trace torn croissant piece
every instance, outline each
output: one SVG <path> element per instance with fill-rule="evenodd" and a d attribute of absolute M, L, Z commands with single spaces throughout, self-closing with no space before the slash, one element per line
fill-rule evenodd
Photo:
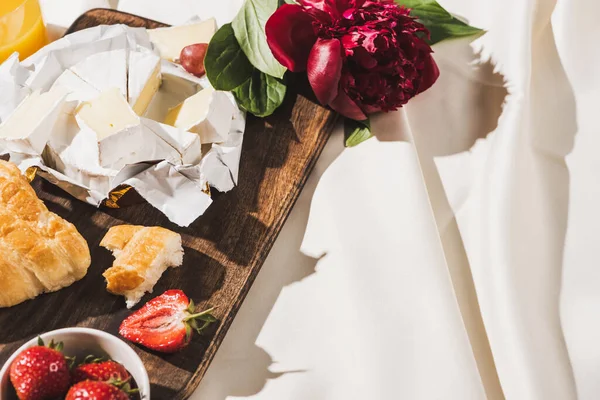
<path fill-rule="evenodd" d="M 14 164 L 0 160 L 0 307 L 9 307 L 35 297 L 44 292 L 53 292 L 68 286 L 85 276 L 91 263 L 90 253 L 87 243 L 72 224 L 48 210 L 25 178 Z"/>
<path fill-rule="evenodd" d="M 127 307 L 131 308 L 141 299 L 146 292 L 152 292 L 154 286 L 167 268 L 180 266 L 183 261 L 183 252 L 181 236 L 165 228 L 122 225 L 110 228 L 100 245 L 111 251 L 115 258 L 113 266 L 105 271 L 103 275 L 107 282 L 107 290 L 114 294 L 125 296 Z"/>

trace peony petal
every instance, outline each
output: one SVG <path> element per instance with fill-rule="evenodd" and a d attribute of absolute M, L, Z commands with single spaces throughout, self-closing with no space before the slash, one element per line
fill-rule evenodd
<path fill-rule="evenodd" d="M 337 96 L 339 83 L 343 64 L 342 51 L 342 45 L 338 39 L 318 39 L 311 51 L 308 59 L 307 68 L 308 79 L 313 90 L 317 98 L 321 104 L 326 105 Z"/>
<path fill-rule="evenodd" d="M 348 97 L 348 95 L 342 90 L 340 90 L 336 98 L 328 104 L 330 107 L 342 115 L 348 118 L 359 121 L 367 119 L 366 115 L 364 113 L 356 103 Z"/>
<path fill-rule="evenodd" d="M 310 7 L 318 9 L 322 11 L 326 10 L 327 5 L 325 0 L 299 0 L 297 1 L 301 6 L 309 8 Z"/>
<path fill-rule="evenodd" d="M 335 0 L 298 0 L 298 3 L 302 6 L 306 8 L 313 8 L 321 11 L 326 13 L 332 17 L 337 17 L 337 10 L 335 6 Z"/>
<path fill-rule="evenodd" d="M 351 10 L 362 7 L 366 0 L 297 0 L 300 5 L 306 8 L 310 8 L 317 9 L 326 13 L 335 19 L 346 18 L 350 9 Z"/>
<path fill-rule="evenodd" d="M 293 72 L 300 72 L 305 71 L 309 54 L 317 38 L 312 25 L 314 18 L 299 5 L 284 4 L 270 17 L 266 24 L 265 29 L 267 42 L 275 58 L 284 66 Z"/>
<path fill-rule="evenodd" d="M 304 9 L 307 13 L 311 15 L 314 19 L 319 21 L 322 24 L 326 26 L 332 25 L 333 21 L 332 16 L 326 12 L 316 8 L 309 7 Z"/>
<path fill-rule="evenodd" d="M 376 59 L 370 55 L 370 53 L 362 47 L 358 47 L 353 51 L 353 55 L 352 59 L 358 63 L 361 67 L 367 70 L 373 69 L 379 65 Z"/>
<path fill-rule="evenodd" d="M 425 65 L 422 74 L 422 80 L 417 93 L 420 93 L 428 89 L 435 83 L 439 76 L 439 69 L 435 61 L 430 54 L 424 61 Z"/>

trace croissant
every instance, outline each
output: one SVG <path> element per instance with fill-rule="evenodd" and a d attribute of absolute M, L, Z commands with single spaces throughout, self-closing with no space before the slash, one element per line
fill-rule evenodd
<path fill-rule="evenodd" d="M 16 166 L 12 163 L 0 160 L 0 307 L 9 307 L 35 297 L 45 292 L 52 292 L 68 286 L 86 275 L 91 259 L 87 243 L 72 224 L 48 210 Z"/>
<path fill-rule="evenodd" d="M 111 227 L 99 245 L 113 252 L 115 259 L 113 266 L 105 271 L 103 275 L 107 282 L 107 290 L 114 294 L 125 296 L 127 307 L 130 308 L 138 302 L 146 292 L 151 292 L 154 286 L 167 268 L 181 266 L 184 253 L 182 246 L 182 240 L 180 235 L 167 229 L 159 227 L 150 227 L 125 225 Z"/>

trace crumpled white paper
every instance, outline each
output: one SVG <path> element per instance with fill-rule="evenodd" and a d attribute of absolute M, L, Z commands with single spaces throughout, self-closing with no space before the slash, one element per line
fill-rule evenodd
<path fill-rule="evenodd" d="M 202 144 L 202 152 L 196 135 L 159 123 L 169 109 L 210 84 L 207 79 L 194 77 L 175 64 L 162 60 L 161 65 L 163 83 L 145 115 L 134 129 L 143 131 L 137 137 L 149 137 L 141 143 L 134 142 L 133 154 L 139 156 L 135 163 L 120 163 L 117 157 L 109 168 L 98 163 L 98 148 L 86 147 L 86 127 L 71 114 L 79 102 L 65 98 L 56 106 L 60 116 L 49 123 L 42 123 L 36 130 L 44 130 L 48 139 L 45 147 L 36 145 L 37 151 L 23 151 L 24 146 L 14 146 L 15 141 L 0 140 L 0 155 L 7 154 L 23 171 L 36 166 L 40 175 L 78 199 L 98 207 L 108 198 L 111 191 L 121 185 L 130 185 L 147 201 L 162 212 L 173 222 L 181 226 L 188 226 L 203 213 L 211 203 L 211 197 L 205 192 L 207 184 L 223 192 L 231 190 L 237 183 L 245 121 L 244 113 L 235 107 L 231 128 L 226 140 L 221 143 Z M 154 51 L 145 29 L 114 25 L 95 27 L 71 34 L 52 43 L 19 64 L 16 53 L 0 66 L 0 127 L 31 93 L 49 91 L 56 80 L 65 70 L 96 53 L 121 49 L 132 50 L 146 49 Z M 123 138 L 131 136 L 127 131 Z"/>

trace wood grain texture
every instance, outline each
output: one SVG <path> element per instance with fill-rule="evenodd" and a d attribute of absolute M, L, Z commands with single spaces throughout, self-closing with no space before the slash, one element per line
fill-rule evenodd
<path fill-rule="evenodd" d="M 187 228 L 181 228 L 169 222 L 167 218 L 147 203 L 120 209 L 98 209 L 72 198 L 58 188 L 39 178 L 32 185 L 50 210 L 74 223 L 89 244 L 93 262 L 86 277 L 73 285 L 56 293 L 44 295 L 15 307 L 0 310 L 0 363 L 4 363 L 13 351 L 25 341 L 42 332 L 69 326 L 95 327 L 116 335 L 120 321 L 129 314 L 122 298 L 108 294 L 101 273 L 112 264 L 113 259 L 109 252 L 97 246 L 109 227 L 122 223 L 163 226 L 182 234 L 185 250 L 184 264 L 180 268 L 168 270 L 156 286 L 154 295 L 171 288 L 180 288 L 198 303 L 199 308 L 218 306 L 215 315 L 219 320 L 204 336 L 196 336 L 187 350 L 173 355 L 161 355 L 133 346 L 146 365 L 152 384 L 152 399 L 161 400 L 184 399 L 190 396 L 201 380 L 300 193 L 336 122 L 336 114 L 300 96 L 289 94 L 278 113 L 266 119 L 248 118 L 242 153 L 238 187 L 227 193 L 214 195 L 215 201 L 203 216 Z M 160 23 L 116 11 L 97 9 L 86 13 L 75 22 L 70 32 L 101 24 L 125 23 L 131 26 L 158 27 Z M 153 297 L 147 294 L 141 304 Z"/>

